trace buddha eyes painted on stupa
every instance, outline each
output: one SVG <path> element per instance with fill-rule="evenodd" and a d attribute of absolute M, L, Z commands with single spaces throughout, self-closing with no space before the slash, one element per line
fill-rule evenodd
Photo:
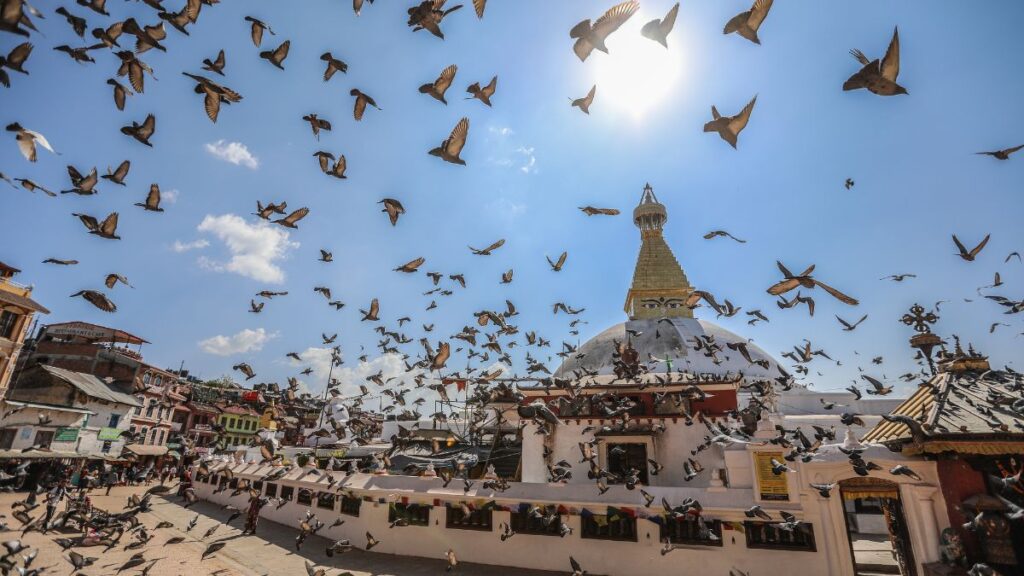
<path fill-rule="evenodd" d="M 662 309 L 677 309 L 683 306 L 683 300 L 676 298 L 660 298 L 656 299 L 645 299 L 641 300 L 641 307 L 645 309 L 652 310 L 661 308 Z"/>

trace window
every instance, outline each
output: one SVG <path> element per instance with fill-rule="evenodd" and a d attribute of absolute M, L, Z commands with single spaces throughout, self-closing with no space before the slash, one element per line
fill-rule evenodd
<path fill-rule="evenodd" d="M 33 444 L 38 448 L 49 448 L 51 443 L 53 442 L 53 430 L 37 430 L 36 433 L 36 440 Z"/>
<path fill-rule="evenodd" d="M 556 514 L 551 522 L 545 526 L 545 517 L 537 517 L 524 510 L 524 511 L 511 513 L 510 518 L 510 526 L 513 531 L 521 534 L 542 535 L 561 536 L 560 527 L 562 521 L 561 516 Z"/>
<path fill-rule="evenodd" d="M 684 416 L 690 414 L 690 399 L 684 398 L 681 394 L 675 393 L 673 394 L 668 394 L 660 401 L 655 403 L 654 410 L 656 415 L 680 415 Z"/>
<path fill-rule="evenodd" d="M 581 516 L 581 537 L 588 539 L 616 540 L 625 541 L 637 541 L 636 526 L 636 519 L 622 513 L 611 515 L 587 515 Z"/>
<path fill-rule="evenodd" d="M 762 522 L 748 522 L 744 522 L 747 544 L 747 548 L 774 549 L 816 552 L 813 525 L 802 523 L 794 530 L 782 530 L 777 524 Z"/>
<path fill-rule="evenodd" d="M 142 443 L 145 444 L 149 432 L 148 427 L 144 426 L 140 428 L 140 435 Z"/>
<path fill-rule="evenodd" d="M 251 483 L 251 487 L 252 489 L 257 491 L 258 492 L 262 492 L 262 490 L 264 482 L 261 480 L 256 480 Z"/>
<path fill-rule="evenodd" d="M 8 428 L 0 432 L 0 449 L 7 450 L 11 449 L 14 440 L 17 434 L 17 428 Z"/>
<path fill-rule="evenodd" d="M 277 496 L 278 489 L 278 485 L 274 483 L 267 483 L 265 486 L 265 496 L 269 498 L 273 498 Z"/>
<path fill-rule="evenodd" d="M 360 509 L 362 501 L 360 498 L 356 497 L 342 496 L 341 503 L 340 512 L 346 515 L 358 517 L 360 513 Z"/>
<path fill-rule="evenodd" d="M 446 527 L 456 529 L 466 529 L 473 530 L 490 531 L 492 526 L 492 508 L 470 510 L 467 515 L 465 508 L 453 506 L 446 508 Z"/>
<path fill-rule="evenodd" d="M 317 507 L 323 509 L 331 510 L 333 511 L 335 503 L 335 494 L 330 492 L 320 492 L 317 496 Z"/>
<path fill-rule="evenodd" d="M 105 453 L 103 454 L 109 453 L 112 445 L 112 441 L 107 440 L 109 441 L 104 441 L 101 447 L 101 453 Z"/>
<path fill-rule="evenodd" d="M 155 379 L 155 386 L 159 387 L 162 386 L 163 381 L 162 376 L 157 376 Z"/>
<path fill-rule="evenodd" d="M 153 418 L 154 409 L 156 408 L 156 401 L 150 398 L 146 411 L 146 418 Z"/>
<path fill-rule="evenodd" d="M 150 384 L 151 378 L 151 373 L 148 372 L 144 374 L 143 379 L 143 384 L 148 386 Z"/>
<path fill-rule="evenodd" d="M 0 337 L 13 340 L 15 324 L 17 323 L 19 316 L 10 311 L 4 310 L 0 315 Z"/>
<path fill-rule="evenodd" d="M 294 491 L 294 487 L 290 486 L 282 486 L 281 489 L 280 499 L 287 501 L 291 501 L 293 497 Z"/>
<path fill-rule="evenodd" d="M 393 523 L 401 519 L 407 521 L 410 526 L 429 526 L 429 520 L 430 506 L 414 504 L 392 503 L 389 507 L 389 511 L 388 522 Z"/>
<path fill-rule="evenodd" d="M 708 521 L 699 516 L 687 515 L 680 518 L 666 518 L 660 529 L 660 540 L 672 543 L 714 546 L 722 546 L 721 533 L 721 522 L 717 520 Z"/>
<path fill-rule="evenodd" d="M 638 477 L 641 484 L 648 484 L 648 468 L 646 444 L 642 443 L 607 443 L 607 468 L 609 472 L 621 476 L 626 476 L 631 469 L 635 469 L 639 472 Z"/>
<path fill-rule="evenodd" d="M 239 480 L 240 479 L 236 477 L 232 477 L 229 482 L 228 485 L 229 488 L 234 490 L 234 489 L 238 488 Z"/>
<path fill-rule="evenodd" d="M 296 502 L 301 505 L 311 505 L 313 498 L 313 494 L 312 490 L 306 489 L 299 489 L 297 497 Z"/>
<path fill-rule="evenodd" d="M 106 427 L 113 428 L 117 428 L 121 418 L 121 415 L 113 412 L 110 416 L 108 426 Z"/>

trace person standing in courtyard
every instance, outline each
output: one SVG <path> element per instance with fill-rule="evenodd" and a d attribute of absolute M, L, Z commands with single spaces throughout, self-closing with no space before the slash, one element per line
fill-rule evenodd
<path fill-rule="evenodd" d="M 117 483 L 118 479 L 118 475 L 116 469 L 111 465 L 105 474 L 104 481 L 106 485 L 106 490 L 105 495 L 109 496 L 112 487 Z"/>
<path fill-rule="evenodd" d="M 40 532 L 45 534 L 49 528 L 49 524 L 52 519 L 58 504 L 62 500 L 67 496 L 67 481 L 63 479 L 58 481 L 55 487 L 51 489 L 47 496 L 46 505 L 46 510 Z"/>
<path fill-rule="evenodd" d="M 250 499 L 246 519 L 246 524 L 242 534 L 255 534 L 256 527 L 260 516 L 260 511 L 263 506 L 267 504 L 268 499 L 261 497 L 259 492 L 255 490 L 250 490 Z"/>

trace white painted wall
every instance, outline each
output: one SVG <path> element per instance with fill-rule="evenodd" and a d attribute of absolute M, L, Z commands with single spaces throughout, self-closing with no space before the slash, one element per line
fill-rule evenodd
<path fill-rule="evenodd" d="M 500 542 L 498 524 L 508 521 L 509 512 L 494 511 L 492 531 L 446 529 L 444 506 L 432 508 L 429 527 L 388 528 L 388 505 L 364 501 L 358 518 L 316 508 L 315 499 L 311 506 L 301 506 L 292 501 L 278 510 L 274 503 L 263 508 L 262 517 L 294 527 L 309 509 L 329 526 L 339 515 L 346 521 L 342 526 L 322 529 L 320 535 L 332 539 L 348 539 L 358 547 L 365 547 L 365 533 L 369 530 L 380 543 L 375 552 L 435 558 L 440 558 L 451 547 L 462 561 L 560 571 L 568 570 L 570 555 L 576 558 L 589 573 L 629 576 L 657 573 L 680 573 L 681 563 L 700 568 L 700 573 L 725 574 L 732 568 L 759 573 L 767 562 L 778 569 L 780 573 L 829 574 L 829 551 L 820 541 L 816 552 L 746 549 L 745 536 L 739 531 L 723 530 L 723 547 L 695 546 L 661 555 L 658 525 L 646 519 L 637 519 L 638 542 L 628 542 L 582 539 L 579 534 L 580 516 L 565 518 L 575 532 L 565 538 L 519 534 L 504 542 Z M 482 496 L 474 491 L 463 497 L 460 490 L 440 490 L 440 481 L 408 477 L 374 477 L 357 473 L 350 480 L 357 494 L 396 499 L 406 496 L 417 502 L 431 502 L 435 497 L 454 502 L 479 500 Z M 196 483 L 197 496 L 221 505 L 230 504 L 243 509 L 247 504 L 246 493 L 230 498 L 230 489 L 213 495 L 214 485 Z M 527 486 L 516 484 L 510 491 L 529 492 L 559 501 L 558 495 L 575 498 L 579 493 L 570 486 L 555 487 L 551 485 Z M 705 504 L 705 515 L 711 518 L 741 520 L 742 510 L 720 511 Z M 277 485 L 303 486 L 312 489 L 323 488 L 326 484 L 295 479 L 295 471 Z M 239 466 L 235 468 L 237 477 L 255 479 L 271 469 Z M 715 503 L 731 500 L 745 504 L 750 500 L 750 491 L 737 491 L 736 498 L 714 494 Z M 679 488 L 651 488 L 656 492 L 677 493 Z M 509 504 L 539 499 L 516 499 L 513 494 Z M 625 500 L 625 488 L 617 487 L 624 493 L 616 499 Z M 623 506 L 636 505 L 627 499 Z M 379 485 L 370 490 L 363 489 L 369 485 Z"/>

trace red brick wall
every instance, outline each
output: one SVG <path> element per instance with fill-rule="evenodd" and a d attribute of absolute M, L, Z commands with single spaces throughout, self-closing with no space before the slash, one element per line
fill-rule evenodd
<path fill-rule="evenodd" d="M 950 524 L 961 535 L 970 557 L 977 557 L 980 551 L 979 542 L 973 534 L 963 529 L 962 525 L 969 520 L 960 507 L 963 501 L 973 495 L 987 492 L 985 481 L 981 472 L 976 471 L 966 461 L 959 459 L 941 459 L 936 462 L 941 492 L 946 505 Z"/>

